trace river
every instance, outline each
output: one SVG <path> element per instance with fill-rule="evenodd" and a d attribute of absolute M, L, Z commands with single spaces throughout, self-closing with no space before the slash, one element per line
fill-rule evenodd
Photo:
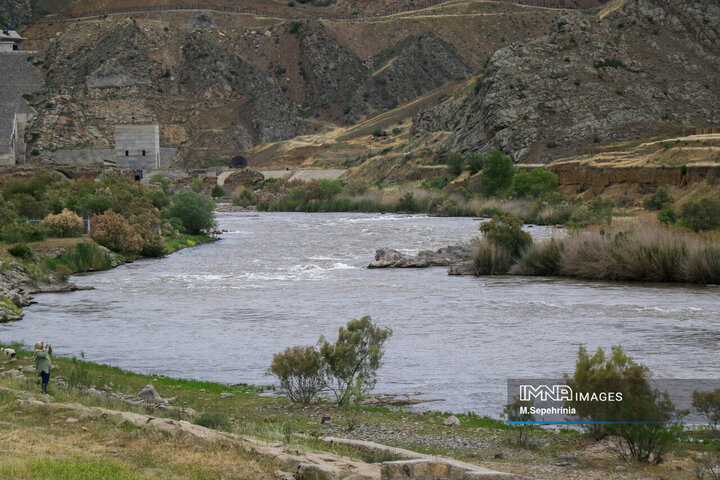
<path fill-rule="evenodd" d="M 426 404 L 424 408 L 461 412 L 469 410 L 498 417 L 506 398 L 506 378 L 554 378 L 573 371 L 578 344 L 592 349 L 620 344 L 638 361 L 650 367 L 656 377 L 717 378 L 720 341 L 720 290 L 716 287 L 658 284 L 627 284 L 544 278 L 447 276 L 445 268 L 366 270 L 376 247 L 390 247 L 410 252 L 428 248 L 434 249 L 477 236 L 479 223 L 469 218 L 442 218 L 380 214 L 220 213 L 220 227 L 228 230 L 218 242 L 180 251 L 163 259 L 138 261 L 112 270 L 73 278 L 77 284 L 95 286 L 95 290 L 37 296 L 38 304 L 28 307 L 23 321 L 0 325 L 1 341 L 52 342 L 56 354 L 68 356 L 84 353 L 86 359 L 140 372 L 233 383 L 270 384 L 274 379 L 265 375 L 273 354 L 291 345 L 314 344 L 322 334 L 334 340 L 338 327 L 355 318 L 370 314 L 375 322 L 393 329 L 375 392 L 399 393 L 419 391 L 427 398 L 441 398 L 445 401 Z M 529 229 L 538 238 L 553 234 L 547 227 Z"/>

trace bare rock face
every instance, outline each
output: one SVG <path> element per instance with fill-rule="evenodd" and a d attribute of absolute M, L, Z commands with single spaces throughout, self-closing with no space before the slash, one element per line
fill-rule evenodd
<path fill-rule="evenodd" d="M 476 89 L 461 103 L 441 105 L 417 116 L 414 134 L 435 130 L 452 130 L 453 134 L 446 144 L 446 151 L 487 153 L 496 147 L 520 163 L 544 163 L 591 148 L 595 144 L 653 136 L 673 126 L 686 125 L 711 126 L 720 118 L 720 43 L 718 39 L 720 8 L 717 2 L 668 0 L 630 0 L 620 9 L 603 18 L 575 13 L 564 16 L 549 35 L 526 43 L 516 43 L 497 51 L 492 57 Z"/>

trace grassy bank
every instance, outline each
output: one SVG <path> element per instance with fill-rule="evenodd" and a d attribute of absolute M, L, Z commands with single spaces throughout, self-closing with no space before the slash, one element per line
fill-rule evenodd
<path fill-rule="evenodd" d="M 0 421 L 3 425 L 3 451 L 7 454 L 0 466 L 0 478 L 90 478 L 259 479 L 272 478 L 277 466 L 269 459 L 260 457 L 231 443 L 217 444 L 182 436 L 170 436 L 151 429 L 113 423 L 108 419 L 79 417 L 75 411 L 18 405 L 16 399 L 41 397 L 37 377 L 29 372 L 23 380 L 0 377 Z M 248 435 L 305 450 L 331 452 L 371 462 L 394 460 L 386 455 L 370 454 L 347 447 L 330 445 L 315 438 L 328 435 L 345 436 L 342 413 L 332 402 L 319 402 L 307 407 L 295 406 L 287 398 L 267 395 L 265 389 L 249 386 L 230 386 L 216 383 L 137 374 L 114 367 L 57 356 L 53 362 L 61 368 L 51 374 L 53 378 L 62 375 L 79 388 L 63 390 L 51 384 L 50 395 L 55 402 L 73 403 L 192 421 L 226 432 Z M 522 449 L 514 444 L 514 432 L 500 420 L 471 414 L 458 414 L 461 426 L 447 426 L 442 423 L 451 414 L 437 412 L 420 415 L 405 409 L 366 407 L 361 413 L 361 424 L 354 436 L 427 453 L 447 455 L 498 470 L 552 479 L 568 478 L 568 474 L 592 476 L 612 474 L 618 462 L 612 455 L 603 453 L 593 440 L 573 431 L 549 432 L 540 428 L 527 431 L 528 445 Z M 646 478 L 649 474 L 672 478 L 691 478 L 692 462 L 682 446 L 663 465 L 652 466 L 623 462 L 623 474 L 612 478 Z M 153 384 L 163 397 L 175 397 L 176 401 L 166 408 L 154 410 L 88 392 L 83 387 L 94 386 L 100 390 L 108 384 L 112 392 L 135 395 L 147 384 Z M 585 463 L 569 468 L 555 468 L 558 456 L 577 455 Z M 30 364 L 29 352 L 19 350 L 18 365 Z M 197 410 L 195 417 L 183 414 L 178 407 Z M 324 415 L 332 418 L 325 425 L 319 421 Z M 296 438 L 295 433 L 303 433 L 307 438 Z M 231 397 L 221 397 L 220 393 L 233 393 Z"/>

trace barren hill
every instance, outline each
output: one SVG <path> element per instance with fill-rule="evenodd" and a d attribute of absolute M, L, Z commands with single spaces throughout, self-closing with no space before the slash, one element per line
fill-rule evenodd
<path fill-rule="evenodd" d="M 574 13 L 563 16 L 548 35 L 529 42 L 515 43 L 496 52 L 490 61 L 485 75 L 478 81 L 476 93 L 458 101 L 449 102 L 422 113 L 416 118 L 414 129 L 415 134 L 440 130 L 451 130 L 452 134 L 445 147 L 446 151 L 488 151 L 497 147 L 522 163 L 543 163 L 594 148 L 597 144 L 643 138 L 676 131 L 684 126 L 709 127 L 720 125 L 720 45 L 718 33 L 720 22 L 720 1 L 631 0 L 615 3 L 598 17 Z"/>
<path fill-rule="evenodd" d="M 412 10 L 403 14 L 352 20 L 328 19 L 286 20 L 282 18 L 212 11 L 168 11 L 90 18 L 75 22 L 39 22 L 24 30 L 30 45 L 45 46 L 32 60 L 46 79 L 45 87 L 32 98 L 39 115 L 26 137 L 39 154 L 30 161 L 41 160 L 57 149 L 105 148 L 112 147 L 112 125 L 128 123 L 160 123 L 162 146 L 178 147 L 178 165 L 221 164 L 234 155 L 262 143 L 284 141 L 299 135 L 350 125 L 405 104 L 440 87 L 473 77 L 482 71 L 487 58 L 501 46 L 546 32 L 564 11 L 533 8 L 506 3 L 457 1 L 426 10 Z M 93 7 L 78 1 L 62 11 Z M 378 1 L 377 8 L 395 5 Z M 269 7 L 278 7 L 277 2 L 263 2 Z"/>

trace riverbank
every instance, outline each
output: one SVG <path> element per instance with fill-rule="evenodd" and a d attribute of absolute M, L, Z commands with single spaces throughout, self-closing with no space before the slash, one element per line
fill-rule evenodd
<path fill-rule="evenodd" d="M 265 388 L 176 379 L 157 375 L 140 375 L 109 366 L 56 356 L 49 397 L 40 395 L 37 377 L 31 372 L 8 375 L 3 373 L 31 363 L 29 353 L 14 345 L 19 355 L 14 363 L 1 365 L 6 370 L 0 374 L 0 420 L 5 425 L 2 443 L 8 455 L 0 468 L 0 476 L 31 479 L 40 478 L 46 468 L 55 468 L 55 479 L 71 473 L 87 478 L 205 478 L 252 479 L 279 478 L 277 470 L 288 471 L 284 455 L 320 451 L 369 464 L 399 459 L 394 453 L 365 451 L 351 446 L 320 440 L 328 436 L 350 437 L 461 460 L 487 469 L 541 479 L 603 478 L 626 479 L 655 478 L 694 479 L 691 445 L 682 444 L 660 465 L 642 465 L 619 460 L 607 451 L 607 442 L 596 442 L 574 431 L 529 430 L 529 447 L 520 448 L 513 444 L 514 432 L 499 420 L 469 414 L 455 415 L 459 423 L 449 420 L 451 414 L 438 412 L 415 413 L 407 410 L 376 407 L 362 408 L 359 428 L 350 436 L 345 430 L 342 412 L 329 402 L 317 402 L 306 408 L 291 404 L 286 397 L 268 396 Z M 249 436 L 271 442 L 277 449 L 273 453 L 232 441 Z M 164 400 L 136 403 L 137 394 L 150 383 Z M 222 435 L 216 438 L 204 432 L 204 439 L 188 432 L 195 425 L 205 426 Z M 156 419 L 138 427 L 134 419 L 147 414 Z M 91 408 L 82 410 L 71 404 Z"/>
<path fill-rule="evenodd" d="M 92 287 L 79 287 L 67 280 L 68 275 L 106 270 L 140 259 L 141 255 L 116 253 L 101 247 L 88 237 L 58 239 L 54 238 L 23 244 L 26 248 L 21 252 L 14 250 L 11 245 L 0 244 L 0 322 L 17 321 L 23 318 L 22 308 L 34 304 L 33 295 L 40 293 L 61 293 L 87 289 Z M 182 249 L 215 241 L 217 237 L 205 234 L 183 234 L 166 240 L 165 254 L 168 255 Z M 79 244 L 88 246 L 78 249 Z M 82 257 L 79 262 L 77 257 Z"/>

